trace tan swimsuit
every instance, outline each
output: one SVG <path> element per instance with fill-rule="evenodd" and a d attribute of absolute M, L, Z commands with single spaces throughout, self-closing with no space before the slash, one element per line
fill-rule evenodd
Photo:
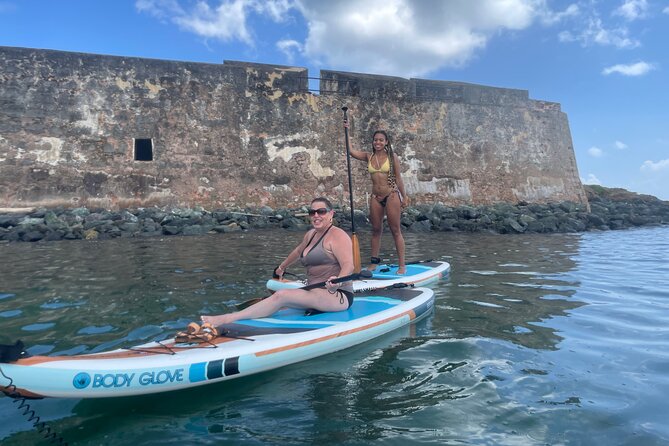
<path fill-rule="evenodd" d="M 307 283 L 310 284 L 327 281 L 330 277 L 339 275 L 341 271 L 341 267 L 334 255 L 326 251 L 323 245 L 323 239 L 332 226 L 330 226 L 306 255 L 302 252 L 300 258 L 301 264 L 307 268 Z M 353 286 L 351 281 L 341 284 L 338 290 L 351 294 L 345 294 L 351 303 L 353 294 Z M 316 236 L 315 232 L 307 244 L 307 248 Z"/>

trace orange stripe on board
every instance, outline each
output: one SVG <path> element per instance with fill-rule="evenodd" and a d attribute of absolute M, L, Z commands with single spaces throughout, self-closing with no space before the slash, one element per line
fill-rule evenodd
<path fill-rule="evenodd" d="M 358 332 L 383 324 L 406 315 L 410 316 L 410 321 L 415 319 L 417 317 L 413 309 L 400 314 L 365 326 L 330 335 L 314 339 L 272 349 L 259 352 L 254 355 L 258 357 L 302 347 L 314 344 Z"/>
<path fill-rule="evenodd" d="M 443 273 L 442 272 L 438 272 L 440 273 L 437 273 L 422 279 L 409 282 L 401 282 L 404 283 L 413 284 L 426 281 L 433 278 L 433 277 L 437 276 L 440 278 L 441 278 Z"/>
<path fill-rule="evenodd" d="M 423 282 L 433 278 L 433 277 L 437 276 L 440 278 L 441 278 L 443 273 L 441 272 L 439 272 L 427 277 L 426 277 L 422 279 L 416 280 L 409 282 L 401 282 L 403 283 L 414 284 L 419 282 Z"/>
<path fill-rule="evenodd" d="M 20 359 L 10 364 L 28 366 L 52 362 L 79 360 L 95 360 L 118 359 L 147 356 L 170 354 L 168 348 L 177 352 L 195 349 L 215 348 L 208 343 L 197 344 L 197 346 L 183 347 L 176 346 L 172 343 L 165 343 L 167 348 L 159 347 L 142 348 L 141 350 L 133 350 L 133 348 L 125 349 L 121 351 L 112 353 L 100 353 L 84 355 L 70 356 L 36 356 Z M 235 340 L 235 339 L 222 336 L 211 341 L 216 345 Z"/>
<path fill-rule="evenodd" d="M 44 398 L 44 396 L 21 388 L 15 388 L 12 386 L 10 387 L 0 387 L 0 392 L 2 392 L 9 396 L 12 394 L 17 394 L 23 397 L 30 398 L 35 398 L 39 399 Z"/>

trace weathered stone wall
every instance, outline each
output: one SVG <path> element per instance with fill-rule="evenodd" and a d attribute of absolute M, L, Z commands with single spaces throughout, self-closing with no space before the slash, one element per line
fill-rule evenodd
<path fill-rule="evenodd" d="M 348 196 L 341 105 L 350 107 L 352 144 L 367 149 L 374 129 L 387 128 L 403 164 L 403 178 L 414 203 L 442 202 L 446 205 L 570 201 L 587 203 L 577 171 L 567 118 L 557 104 L 528 99 L 528 92 L 467 84 L 327 71 L 321 71 L 320 95 L 309 92 L 306 69 L 226 61 L 221 65 L 116 57 L 18 48 L 0 47 L 0 207 L 66 205 L 114 208 L 168 204 L 212 208 L 231 206 L 292 206 L 323 194 L 345 204 Z M 353 160 L 354 192 L 358 206 L 366 201 L 370 184 L 364 164 Z M 134 138 L 153 139 L 153 161 L 135 161 Z"/>

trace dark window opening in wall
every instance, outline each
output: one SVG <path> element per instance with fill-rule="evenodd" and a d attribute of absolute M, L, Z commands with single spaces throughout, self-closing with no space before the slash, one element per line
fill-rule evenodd
<path fill-rule="evenodd" d="M 153 161 L 153 146 L 152 139 L 134 139 L 134 159 L 137 161 Z"/>

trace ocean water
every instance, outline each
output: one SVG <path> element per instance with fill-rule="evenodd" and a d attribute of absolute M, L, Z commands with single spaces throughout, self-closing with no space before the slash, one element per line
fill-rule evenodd
<path fill-rule="evenodd" d="M 249 444 L 333 444 L 612 445 L 669 445 L 669 253 L 669 227 L 621 231 L 541 235 L 504 235 L 440 233 L 406 234 L 408 259 L 439 259 L 451 262 L 451 275 L 434 285 L 436 304 L 434 313 L 420 323 L 343 352 L 253 376 L 183 391 L 139 397 L 89 400 L 51 399 L 29 401 L 32 409 L 71 445 Z M 167 336 L 204 313 L 231 311 L 236 303 L 265 294 L 264 282 L 302 235 L 283 231 L 202 236 L 0 245 L 0 344 L 22 339 L 32 354 L 77 354 L 130 346 Z M 0 396 L 0 443 L 6 445 L 37 444 L 42 438 L 11 398 Z M 392 261 L 391 239 L 387 236 L 382 243 Z M 365 259 L 368 235 L 359 233 Z"/>

